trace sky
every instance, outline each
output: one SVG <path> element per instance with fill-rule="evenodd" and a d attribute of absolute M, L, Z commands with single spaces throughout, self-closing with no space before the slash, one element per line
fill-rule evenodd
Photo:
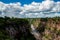
<path fill-rule="evenodd" d="M 33 1 L 36 2 L 41 2 L 45 0 L 0 0 L 1 1 L 5 3 L 9 3 L 20 2 L 23 6 L 25 4 L 29 4 L 33 2 Z M 52 0 L 56 2 L 59 1 L 60 1 L 60 0 Z"/>
<path fill-rule="evenodd" d="M 5 3 L 9 3 L 20 2 L 23 6 L 25 4 L 29 4 L 34 1 L 37 2 L 42 2 L 44 0 L 4 0 L 6 1 L 2 0 L 1 1 Z"/>
<path fill-rule="evenodd" d="M 7 16 L 12 17 L 25 18 L 35 18 L 48 17 L 54 17 L 59 16 L 60 18 L 60 0 L 0 0 L 0 16 L 2 17 Z"/>

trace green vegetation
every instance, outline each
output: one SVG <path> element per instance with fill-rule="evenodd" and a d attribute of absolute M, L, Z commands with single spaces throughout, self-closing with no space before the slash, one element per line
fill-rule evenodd
<path fill-rule="evenodd" d="M 20 40 L 36 40 L 35 37 L 31 34 L 31 28 L 30 27 L 31 27 L 31 24 L 33 24 L 35 28 L 36 27 L 36 28 L 40 33 L 42 35 L 42 38 L 43 40 L 54 40 L 54 39 L 59 40 L 60 38 L 59 37 L 60 37 L 60 17 L 54 17 L 54 18 L 14 18 L 13 16 L 12 18 L 8 17 L 5 16 L 5 17 L 0 17 L 0 40 L 13 40 L 14 39 L 15 40 L 15 38 Z M 13 32 L 9 30 L 13 29 Z M 41 26 L 44 26 L 44 27 L 41 27 Z M 11 34 L 10 32 L 12 32 Z M 13 36 L 12 36 L 13 33 Z M 44 23 L 45 22 L 45 23 Z M 8 29 L 7 29 L 8 28 Z M 10 31 L 10 32 L 9 31 Z M 41 32 L 42 32 L 42 33 Z M 20 35 L 21 34 L 21 35 Z"/>

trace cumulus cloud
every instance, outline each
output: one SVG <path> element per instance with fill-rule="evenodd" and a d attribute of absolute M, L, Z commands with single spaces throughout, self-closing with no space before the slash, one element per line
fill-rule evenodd
<path fill-rule="evenodd" d="M 52 0 L 46 0 L 39 3 L 35 2 L 33 2 L 30 4 L 25 4 L 22 6 L 21 7 L 21 3 L 17 2 L 18 3 L 12 3 L 6 4 L 2 2 L 0 2 L 0 16 L 6 16 L 13 17 L 26 18 L 34 18 L 47 17 L 53 17 L 60 16 L 60 2 L 58 1 L 59 2 L 55 2 Z"/>

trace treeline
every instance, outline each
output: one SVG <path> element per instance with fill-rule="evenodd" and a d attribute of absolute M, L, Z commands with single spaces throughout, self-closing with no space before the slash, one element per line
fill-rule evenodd
<path fill-rule="evenodd" d="M 11 19 L 10 17 L 6 17 L 6 16 L 5 17 L 0 17 L 0 40 L 16 40 L 17 39 L 17 40 L 36 40 L 35 37 L 31 34 L 31 24 L 33 24 L 35 27 L 38 27 L 36 28 L 39 32 L 44 32 L 44 34 L 42 33 L 43 35 L 42 35 L 42 40 L 54 40 L 55 38 L 56 40 L 60 39 L 57 36 L 59 36 L 60 37 L 60 29 L 59 29 L 60 28 L 60 17 L 54 17 L 54 18 L 14 18 L 13 16 Z M 56 39 L 56 37 L 59 39 Z M 42 28 L 41 26 L 43 26 Z M 42 25 L 42 24 L 44 24 Z M 49 34 L 47 35 L 47 34 Z M 44 28 L 43 27 L 44 27 Z M 49 33 L 48 33 L 49 32 Z"/>
<path fill-rule="evenodd" d="M 30 29 L 30 24 L 28 20 L 29 19 L 25 19 L 15 18 L 6 17 L 6 15 L 3 19 L 3 17 L 0 17 L 0 40 L 17 40 L 15 39 L 20 40 L 35 40 L 34 36 L 31 34 Z"/>

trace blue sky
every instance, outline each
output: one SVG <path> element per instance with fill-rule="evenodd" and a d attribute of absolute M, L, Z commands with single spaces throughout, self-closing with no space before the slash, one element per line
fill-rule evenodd
<path fill-rule="evenodd" d="M 37 2 L 41 2 L 45 0 L 0 0 L 1 1 L 5 3 L 12 3 L 19 2 L 23 5 L 24 4 L 29 4 L 33 2 L 33 1 Z M 60 0 L 53 0 L 53 1 L 57 2 L 55 1 L 60 1 Z"/>

